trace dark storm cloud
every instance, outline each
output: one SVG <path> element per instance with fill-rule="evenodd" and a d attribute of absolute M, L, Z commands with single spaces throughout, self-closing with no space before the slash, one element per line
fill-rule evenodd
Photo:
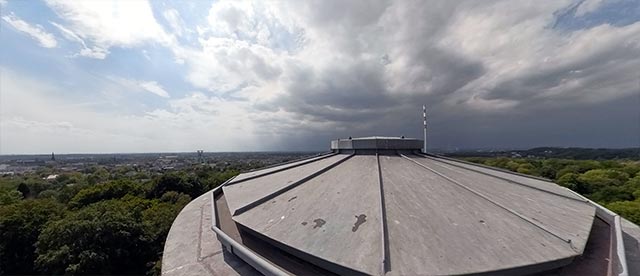
<path fill-rule="evenodd" d="M 584 56 L 579 59 L 560 66 L 548 68 L 537 68 L 520 76 L 505 80 L 497 85 L 486 95 L 486 99 L 510 99 L 522 101 L 541 101 L 547 98 L 539 98 L 540 94 L 551 89 L 558 88 L 562 90 L 557 97 L 553 97 L 552 100 L 565 100 L 572 101 L 579 97 L 596 96 L 601 93 L 610 95 L 621 94 L 625 95 L 632 94 L 639 89 L 637 85 L 633 85 L 633 80 L 639 78 L 640 59 L 638 55 L 640 51 L 639 45 L 629 43 L 632 38 L 624 38 L 618 43 L 614 42 L 609 46 L 589 55 Z M 565 84 L 571 81 L 577 82 L 574 87 L 560 88 Z"/>
<path fill-rule="evenodd" d="M 377 135 L 422 137 L 422 104 L 428 105 L 430 144 L 433 148 L 528 147 L 544 145 L 621 147 L 639 145 L 640 129 L 640 18 L 633 12 L 640 9 L 639 1 L 562 0 L 554 1 L 498 0 L 474 1 L 417 0 L 413 1 L 330 0 L 326 1 L 219 1 L 198 4 L 199 13 L 155 7 L 154 3 L 136 2 L 136 12 L 125 12 L 124 6 L 82 4 L 77 1 L 63 1 L 50 8 L 57 11 L 44 19 L 55 23 L 41 27 L 59 36 L 61 48 L 38 51 L 43 57 L 23 70 L 16 66 L 33 52 L 15 32 L 2 32 L 3 38 L 17 45 L 8 64 L 1 66 L 3 102 L 12 103 L 2 110 L 3 139 L 1 145 L 10 152 L 41 151 L 57 148 L 73 151 L 155 151 L 204 149 L 209 150 L 290 150 L 327 149 L 329 140 L 340 137 Z M 152 8 L 182 19 L 184 26 L 161 26 Z M 166 91 L 170 98 L 142 98 L 131 92 L 152 87 L 154 91 Z M 132 65 L 151 70 L 121 70 L 137 54 L 143 62 Z M 104 66 L 86 60 L 87 56 L 102 59 Z M 22 19 L 33 25 L 39 13 Z M 113 13 L 123 15 L 117 22 L 113 21 Z M 113 27 L 124 23 L 127 32 Z M 69 129 L 54 127 L 68 124 Z"/>
<path fill-rule="evenodd" d="M 640 22 L 622 27 L 605 26 L 570 31 L 548 29 L 556 7 L 533 6 L 524 2 L 498 1 L 475 3 L 440 1 L 392 2 L 351 2 L 347 5 L 323 1 L 295 5 L 317 33 L 313 38 L 332 39 L 335 54 L 339 56 L 331 66 L 294 66 L 285 70 L 283 92 L 278 98 L 255 106 L 263 111 L 283 111 L 293 114 L 294 120 L 262 122 L 273 128 L 273 133 L 284 133 L 276 147 L 311 148 L 324 148 L 327 140 L 339 137 L 373 135 L 403 135 L 421 137 L 421 105 L 426 102 L 430 109 L 431 146 L 444 148 L 562 146 L 593 146 L 614 147 L 638 145 L 640 134 L 638 123 L 638 69 L 640 65 Z M 507 37 L 489 37 L 472 31 L 477 25 L 498 34 L 520 36 L 511 40 Z M 451 32 L 463 32 L 463 36 L 455 39 L 468 39 L 458 43 L 442 43 L 451 40 Z M 466 19 L 482 19 L 476 24 L 464 25 Z M 496 50 L 504 44 L 505 51 Z M 517 41 L 525 37 L 532 41 Z"/>
<path fill-rule="evenodd" d="M 534 112 L 511 112 L 503 114 L 482 114 L 475 116 L 466 116 L 454 117 L 437 114 L 431 125 L 430 139 L 436 147 L 448 149 L 465 148 L 523 148 L 539 146 L 566 146 L 591 147 L 632 146 L 640 144 L 640 117 L 638 113 L 638 107 L 640 103 L 640 95 L 631 95 L 619 99 L 592 105 L 575 105 L 562 108 L 540 108 Z"/>
<path fill-rule="evenodd" d="M 287 94 L 273 101 L 287 111 L 309 116 L 317 120 L 340 121 L 348 122 L 365 120 L 374 114 L 382 112 L 386 109 L 397 104 L 395 99 L 389 96 L 385 90 L 385 85 L 380 67 L 373 64 L 359 63 L 344 67 L 336 66 L 321 72 L 317 75 L 311 72 L 300 72 L 294 76 L 286 88 Z"/>

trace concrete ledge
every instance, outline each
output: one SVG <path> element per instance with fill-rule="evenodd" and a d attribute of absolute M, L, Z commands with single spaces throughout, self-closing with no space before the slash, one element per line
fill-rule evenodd
<path fill-rule="evenodd" d="M 225 251 L 211 228 L 212 222 L 210 191 L 190 202 L 180 213 L 174 221 L 167 237 L 164 249 L 162 263 L 162 275 L 262 275 L 236 256 Z"/>

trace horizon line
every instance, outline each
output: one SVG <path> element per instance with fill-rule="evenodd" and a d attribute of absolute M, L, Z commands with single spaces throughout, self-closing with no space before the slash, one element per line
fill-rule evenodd
<path fill-rule="evenodd" d="M 540 148 L 576 149 L 607 150 L 640 150 L 640 147 L 589 147 L 567 146 L 534 146 L 536 147 L 522 148 L 499 148 L 487 147 L 465 148 L 434 148 L 429 151 L 446 152 L 482 151 L 525 151 Z M 160 151 L 138 152 L 73 152 L 67 153 L 63 152 L 57 153 L 54 151 L 50 153 L 0 153 L 0 156 L 13 156 L 36 155 L 50 156 L 52 153 L 56 155 L 112 155 L 135 154 L 177 154 L 192 153 L 197 154 L 197 150 L 195 151 Z M 204 151 L 204 153 L 274 153 L 279 152 L 302 153 L 308 152 L 309 153 L 331 151 L 328 149 L 326 150 L 262 150 L 236 151 L 232 150 L 226 151 Z"/>

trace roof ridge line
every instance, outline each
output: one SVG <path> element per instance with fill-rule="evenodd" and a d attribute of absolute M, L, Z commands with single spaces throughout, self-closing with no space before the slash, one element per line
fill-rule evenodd
<path fill-rule="evenodd" d="M 345 157 L 322 168 L 317 171 L 310 174 L 299 180 L 277 190 L 267 195 L 245 205 L 237 209 L 232 213 L 232 217 L 239 215 L 279 195 L 297 186 L 302 184 L 319 175 L 327 171 L 345 161 L 356 155 L 353 153 Z M 330 156 L 335 156 L 339 154 L 335 154 Z"/>
<path fill-rule="evenodd" d="M 387 223 L 385 201 L 383 183 L 382 175 L 382 171 L 378 152 L 376 150 L 376 161 L 377 165 L 378 177 L 380 196 L 381 220 L 382 248 L 382 252 L 381 275 L 385 275 L 391 268 L 389 256 L 390 254 L 389 244 L 388 227 Z"/>
<path fill-rule="evenodd" d="M 577 198 L 575 198 L 560 194 L 550 191 L 536 187 L 532 186 L 516 181 L 506 178 L 498 176 L 478 170 L 462 166 L 463 165 L 454 164 L 440 160 L 437 158 L 432 157 L 428 155 L 420 154 L 416 155 L 422 156 L 431 160 L 451 165 L 457 167 L 469 170 L 485 175 L 496 178 L 518 185 L 550 194 L 568 199 L 588 204 L 588 201 Z M 468 164 L 472 166 L 474 164 Z M 455 160 L 451 162 L 456 162 Z"/>
<path fill-rule="evenodd" d="M 420 163 L 408 157 L 403 154 L 398 154 L 402 157 L 410 161 L 423 168 L 428 170 L 449 181 L 463 188 L 481 198 L 495 205 L 525 221 L 548 233 L 557 238 L 563 241 L 568 244 L 572 251 L 577 252 L 575 248 L 571 245 L 571 239 L 566 239 L 551 231 L 542 225 L 540 225 L 523 215 L 499 203 L 492 200 L 481 193 L 476 191 L 457 181 L 448 177 L 447 176 Z"/>
<path fill-rule="evenodd" d="M 339 153 L 329 152 L 329 153 L 313 156 L 278 164 L 274 164 L 273 166 L 269 166 L 255 170 L 258 171 L 273 168 L 278 166 L 290 165 L 289 166 L 275 170 L 264 173 L 259 174 L 249 177 L 241 179 L 235 182 L 231 181 L 224 186 L 231 186 L 257 178 L 280 172 L 301 166 L 333 156 L 337 155 Z M 289 164 L 295 163 L 297 162 L 302 162 L 294 165 Z M 253 171 L 249 171 L 248 174 Z"/>

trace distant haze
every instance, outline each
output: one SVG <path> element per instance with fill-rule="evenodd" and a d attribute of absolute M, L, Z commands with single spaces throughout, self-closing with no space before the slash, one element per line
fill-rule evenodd
<path fill-rule="evenodd" d="M 0 154 L 32 153 L 133 152 L 307 150 L 326 150 L 331 139 L 372 135 L 422 137 L 422 104 L 429 106 L 429 147 L 442 149 L 469 148 L 528 148 L 540 146 L 611 147 L 640 147 L 640 0 L 511 1 L 197 1 L 191 2 L 129 1 L 0 1 Z"/>

